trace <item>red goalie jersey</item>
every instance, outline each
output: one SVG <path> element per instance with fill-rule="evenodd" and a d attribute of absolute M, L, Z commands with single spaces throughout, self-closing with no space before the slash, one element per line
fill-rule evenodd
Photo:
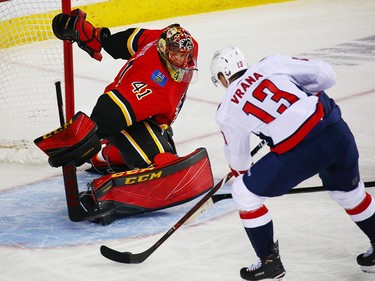
<path fill-rule="evenodd" d="M 98 134 L 101 138 L 110 136 L 133 124 L 151 117 L 161 126 L 165 125 L 169 126 L 173 123 L 179 112 L 185 99 L 185 95 L 192 78 L 193 73 L 196 68 L 196 61 L 198 53 L 198 44 L 186 30 L 175 24 L 162 30 L 155 30 L 132 28 L 122 32 L 114 34 L 102 41 L 103 48 L 115 58 L 120 58 L 128 60 L 111 84 L 107 86 L 104 93 L 99 99 L 92 113 L 91 117 L 99 127 Z"/>

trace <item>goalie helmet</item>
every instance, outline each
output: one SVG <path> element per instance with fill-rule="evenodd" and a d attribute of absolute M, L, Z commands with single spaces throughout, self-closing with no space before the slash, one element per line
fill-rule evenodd
<path fill-rule="evenodd" d="M 186 82 L 190 82 L 193 73 L 196 68 L 196 58 L 194 55 L 195 48 L 194 43 L 192 37 L 188 31 L 183 28 L 178 24 L 172 24 L 164 29 L 160 38 L 157 44 L 157 49 L 169 72 L 173 80 L 177 82 L 185 81 Z"/>
<path fill-rule="evenodd" d="M 231 46 L 227 46 L 215 52 L 212 59 L 210 67 L 211 72 L 212 76 L 211 78 L 216 87 L 220 85 L 220 84 L 224 86 L 221 82 L 219 78 L 220 72 L 229 86 L 230 82 L 229 79 L 234 75 L 242 70 L 246 70 L 248 66 L 245 58 L 240 50 L 236 47 Z"/>

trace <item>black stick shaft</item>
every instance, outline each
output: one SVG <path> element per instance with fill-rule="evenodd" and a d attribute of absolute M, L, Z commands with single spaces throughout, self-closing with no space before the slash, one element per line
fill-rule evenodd
<path fill-rule="evenodd" d="M 141 263 L 145 260 L 158 248 L 194 214 L 213 194 L 224 185 L 226 181 L 232 177 L 232 173 L 230 173 L 217 184 L 195 205 L 171 228 L 155 243 L 149 248 L 145 251 L 137 254 L 133 254 L 129 252 L 119 252 L 108 247 L 103 244 L 100 249 L 102 255 L 107 258 L 114 261 L 122 263 L 136 264 Z"/>
<path fill-rule="evenodd" d="M 84 217 L 84 213 L 80 205 L 79 198 L 79 193 L 77 179 L 76 171 L 76 167 L 72 163 L 68 163 L 62 166 L 65 192 L 68 211 L 69 218 L 73 221 L 81 221 Z M 63 106 L 63 103 L 61 87 L 61 81 L 56 81 L 55 85 L 59 117 L 61 126 L 64 126 L 65 122 Z"/>
<path fill-rule="evenodd" d="M 58 81 L 56 82 L 55 83 L 56 92 L 57 100 L 58 110 L 60 122 L 60 125 L 63 126 L 65 122 L 64 114 L 63 109 L 63 103 L 61 87 L 61 83 L 62 82 Z"/>
<path fill-rule="evenodd" d="M 176 231 L 192 216 L 222 187 L 229 179 L 234 175 L 230 172 L 218 183 L 197 203 L 171 228 L 155 243 L 149 248 L 145 251 L 140 253 L 135 254 L 128 252 L 120 252 L 110 248 L 104 245 L 101 246 L 100 250 L 102 255 L 107 258 L 114 261 L 122 263 L 135 264 L 141 263 L 144 261 Z M 266 145 L 266 141 L 262 141 L 250 152 L 253 157 L 262 147 Z"/>

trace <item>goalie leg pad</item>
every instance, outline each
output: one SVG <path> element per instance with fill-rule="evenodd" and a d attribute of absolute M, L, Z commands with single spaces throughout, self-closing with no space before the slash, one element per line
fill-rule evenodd
<path fill-rule="evenodd" d="M 185 157 L 181 157 L 163 166 L 132 170 L 114 174 L 106 175 L 94 180 L 91 184 L 91 189 L 94 199 L 99 205 L 104 204 L 113 204 L 117 206 L 117 217 L 124 217 L 158 210 L 178 205 L 189 201 L 206 192 L 212 188 L 214 184 L 210 163 L 206 149 L 200 148 Z"/>
<path fill-rule="evenodd" d="M 95 133 L 97 126 L 88 116 L 81 112 L 76 113 L 72 119 L 61 127 L 34 140 L 34 143 L 45 153 L 49 156 L 49 164 L 53 167 L 59 167 L 72 161 L 73 161 L 76 166 L 80 166 L 96 154 L 100 149 L 100 142 Z"/>

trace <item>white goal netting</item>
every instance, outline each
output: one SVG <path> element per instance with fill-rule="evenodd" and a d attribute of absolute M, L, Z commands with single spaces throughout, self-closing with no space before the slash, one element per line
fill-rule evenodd
<path fill-rule="evenodd" d="M 10 1 L 0 2 L 0 162 L 39 163 L 46 160 L 46 156 L 34 145 L 33 140 L 42 135 L 59 127 L 59 121 L 54 81 L 60 80 L 64 86 L 63 53 L 62 42 L 54 38 L 51 26 L 53 16 L 61 10 L 61 1 L 48 1 L 44 0 L 24 1 Z"/>

